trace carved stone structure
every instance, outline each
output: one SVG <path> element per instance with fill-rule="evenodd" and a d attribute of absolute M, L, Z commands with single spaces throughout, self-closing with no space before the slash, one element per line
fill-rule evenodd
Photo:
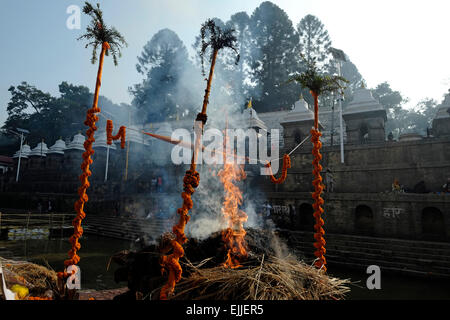
<path fill-rule="evenodd" d="M 384 127 L 387 113 L 366 88 L 361 88 L 354 93 L 355 98 L 344 111 L 347 139 L 345 146 L 345 164 L 340 164 L 340 149 L 337 143 L 331 148 L 326 142 L 322 149 L 324 170 L 331 169 L 335 180 L 334 193 L 325 193 L 325 219 L 327 232 L 418 239 L 431 239 L 433 232 L 441 239 L 450 239 L 450 196 L 441 193 L 442 186 L 450 175 L 450 115 L 447 111 L 450 106 L 450 94 L 445 98 L 433 122 L 434 137 L 422 137 L 416 134 L 405 134 L 397 141 L 386 141 Z M 171 145 L 141 134 L 141 130 L 171 137 L 172 129 L 184 128 L 192 132 L 193 119 L 133 126 L 127 132 L 129 151 L 119 148 L 116 141 L 109 151 L 108 182 L 104 182 L 107 149 L 105 131 L 97 132 L 95 138 L 90 195 L 87 208 L 90 212 L 111 213 L 119 201 L 122 209 L 134 203 L 145 207 L 151 203 L 179 205 L 182 180 L 186 166 L 173 164 L 170 159 Z M 5 175 L 0 200 L 4 207 L 31 208 L 41 198 L 51 198 L 56 210 L 72 210 L 77 191 L 85 137 L 79 133 L 66 145 L 59 139 L 49 150 L 43 143 L 32 149 L 24 144 L 22 152 L 20 183 L 15 183 L 15 170 Z M 312 166 L 311 141 L 307 142 L 292 154 L 292 165 L 284 185 L 274 186 L 268 178 L 259 174 L 249 174 L 243 186 L 243 190 L 252 190 L 245 194 L 257 201 L 268 202 L 277 209 L 272 212 L 279 226 L 297 230 L 312 230 Z M 257 114 L 254 109 L 247 109 L 242 113 L 240 122 L 232 124 L 244 129 L 255 128 L 260 132 L 277 128 L 283 132 L 280 156 L 290 151 L 308 135 L 313 123 L 313 114 L 304 101 L 300 100 L 288 111 Z M 409 193 L 395 194 L 391 192 L 391 183 L 397 178 Z M 329 110 L 320 109 L 323 132 L 329 132 Z M 163 177 L 163 195 L 155 191 L 150 184 L 155 177 Z M 246 170 L 258 173 L 260 165 L 252 166 L 246 166 Z M 203 178 L 207 166 L 199 165 L 199 170 Z M 13 157 L 17 169 L 18 152 Z M 423 184 L 426 190 L 416 187 Z"/>
<path fill-rule="evenodd" d="M 450 93 L 445 96 L 445 99 L 442 104 L 438 107 L 438 111 L 433 121 L 433 135 L 438 138 L 445 137 L 450 137 Z"/>
<path fill-rule="evenodd" d="M 374 99 L 370 90 L 362 87 L 354 91 L 354 99 L 347 107 L 344 111 L 343 116 L 347 130 L 347 143 L 351 144 L 374 143 L 384 142 L 386 134 L 385 131 L 385 123 L 387 119 L 386 111 L 380 103 Z"/>

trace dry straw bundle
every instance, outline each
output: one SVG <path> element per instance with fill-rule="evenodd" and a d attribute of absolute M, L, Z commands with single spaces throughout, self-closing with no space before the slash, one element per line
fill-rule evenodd
<path fill-rule="evenodd" d="M 324 272 L 297 260 L 292 257 L 282 258 L 271 257 L 265 262 L 263 256 L 260 266 L 256 266 L 239 269 L 228 269 L 220 267 L 201 269 L 201 265 L 195 266 L 188 264 L 193 273 L 187 278 L 182 280 L 177 288 L 177 293 L 171 298 L 178 300 L 305 300 L 339 300 L 344 299 L 346 293 L 351 290 L 347 287 L 350 281 L 330 277 Z"/>
<path fill-rule="evenodd" d="M 7 270 L 14 278 L 9 277 L 8 283 L 16 283 L 25 285 L 29 288 L 31 292 L 38 293 L 42 293 L 48 290 L 56 289 L 57 285 L 57 276 L 56 272 L 45 267 L 33 263 L 9 260 L 0 257 L 0 262 L 2 265 L 4 270 Z"/>

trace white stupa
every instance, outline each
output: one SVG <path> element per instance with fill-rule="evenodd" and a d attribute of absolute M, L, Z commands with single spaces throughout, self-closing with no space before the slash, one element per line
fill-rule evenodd
<path fill-rule="evenodd" d="M 29 145 L 25 144 L 23 146 L 22 144 L 22 149 L 21 158 L 28 158 L 29 154 L 31 153 L 31 149 Z M 19 150 L 14 154 L 13 158 L 18 158 L 20 154 L 20 150 Z"/>
<path fill-rule="evenodd" d="M 284 123 L 292 122 L 313 121 L 314 119 L 314 115 L 313 111 L 309 109 L 307 104 L 305 100 L 302 97 L 294 104 L 294 108 L 287 113 L 282 119 L 281 122 Z"/>
<path fill-rule="evenodd" d="M 29 155 L 30 156 L 36 156 L 45 157 L 49 150 L 46 143 L 45 142 L 41 142 L 33 149 Z"/>
<path fill-rule="evenodd" d="M 260 119 L 257 113 L 252 107 L 250 103 L 249 103 L 248 107 L 242 112 L 242 118 L 241 116 L 239 120 L 237 125 L 244 129 L 249 128 L 254 128 L 254 129 L 267 131 L 267 127 L 265 123 Z"/>
<path fill-rule="evenodd" d="M 450 118 L 450 111 L 449 113 L 450 107 L 450 93 L 446 95 L 444 100 L 440 106 L 439 105 L 438 110 L 434 119 L 446 119 Z"/>
<path fill-rule="evenodd" d="M 450 89 L 448 94 L 446 94 L 445 98 L 441 105 L 438 106 L 438 110 L 432 124 L 433 135 L 436 137 L 450 137 Z"/>
<path fill-rule="evenodd" d="M 84 146 L 85 138 L 82 134 L 78 133 L 79 134 L 75 135 L 72 141 L 67 147 L 68 150 L 79 150 L 83 151 L 85 150 Z"/>
<path fill-rule="evenodd" d="M 101 132 L 96 132 L 94 135 L 95 141 L 93 144 L 93 148 L 105 148 L 105 150 L 108 146 L 107 141 L 107 136 L 106 131 L 99 131 Z M 109 145 L 110 149 L 115 150 L 117 149 L 114 143 L 113 142 L 110 146 Z"/>
<path fill-rule="evenodd" d="M 141 131 L 144 129 L 138 127 L 138 126 L 133 125 L 126 128 L 126 141 L 147 145 L 149 145 L 148 141 L 150 137 L 143 134 L 139 131 Z M 116 141 L 120 146 L 120 139 Z M 171 128 L 169 125 L 170 132 L 169 137 L 171 134 Z M 164 131 L 164 134 L 165 135 L 166 135 L 167 131 Z M 163 134 L 159 133 L 156 133 L 161 135 L 164 135 Z M 165 123 L 161 124 L 164 125 L 164 124 Z"/>
<path fill-rule="evenodd" d="M 64 155 L 64 150 L 68 149 L 67 148 L 66 144 L 62 139 L 58 139 L 53 146 L 51 146 L 49 151 L 48 154 L 57 154 Z"/>
<path fill-rule="evenodd" d="M 386 113 L 384 107 L 372 96 L 372 92 L 364 86 L 362 86 L 355 90 L 353 100 L 347 106 L 344 111 L 344 116 L 353 114 L 366 113 Z"/>

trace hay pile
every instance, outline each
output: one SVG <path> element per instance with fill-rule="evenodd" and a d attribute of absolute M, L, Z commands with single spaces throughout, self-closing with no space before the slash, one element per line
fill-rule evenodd
<path fill-rule="evenodd" d="M 294 257 L 279 258 L 271 256 L 266 262 L 262 256 L 260 267 L 250 266 L 239 269 L 226 269 L 220 266 L 218 267 L 202 269 L 201 264 L 197 266 L 191 264 L 187 265 L 192 269 L 189 277 L 183 280 L 177 285 L 175 294 L 171 299 L 178 300 L 304 300 L 342 300 L 350 290 L 347 286 L 351 281 L 332 278 L 314 267 L 298 261 Z"/>
<path fill-rule="evenodd" d="M 23 285 L 27 287 L 32 295 L 40 295 L 50 290 L 56 290 L 58 278 L 56 272 L 43 266 L 27 262 L 8 260 L 0 257 L 0 263 L 2 264 L 8 286 L 15 284 Z"/>

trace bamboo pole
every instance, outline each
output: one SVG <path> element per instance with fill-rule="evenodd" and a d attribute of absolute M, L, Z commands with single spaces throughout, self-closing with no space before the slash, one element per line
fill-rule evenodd
<path fill-rule="evenodd" d="M 173 227 L 173 231 L 176 235 L 176 239 L 172 242 L 173 252 L 168 256 L 162 256 L 162 265 L 167 266 L 169 270 L 168 281 L 163 287 L 160 292 L 160 300 L 167 300 L 168 296 L 173 293 L 176 283 L 181 279 L 182 269 L 179 260 L 184 254 L 183 244 L 188 241 L 184 233 L 185 227 L 189 220 L 189 212 L 192 207 L 192 202 L 191 197 L 199 183 L 199 175 L 196 171 L 196 164 L 198 151 L 203 133 L 203 128 L 206 121 L 206 114 L 214 71 L 214 70 L 219 49 L 214 49 L 211 65 L 203 102 L 202 111 L 198 115 L 194 127 L 196 135 L 196 140 L 194 146 L 190 168 L 186 173 L 184 179 L 184 184 L 185 190 L 182 194 L 183 200 L 183 207 L 178 209 L 179 219 L 178 223 Z"/>
<path fill-rule="evenodd" d="M 207 86 L 205 92 L 201 114 L 206 116 L 207 108 L 209 101 L 211 86 L 214 73 L 215 66 L 218 54 L 218 49 L 215 49 L 214 51 L 210 69 L 209 77 L 207 82 Z M 200 128 L 197 128 L 197 132 L 196 139 L 194 146 L 194 151 L 192 157 L 191 164 L 190 168 L 192 172 L 196 170 L 196 164 L 198 153 L 198 151 L 203 133 L 203 129 L 204 123 L 202 122 L 196 121 L 196 124 L 200 125 Z"/>
<path fill-rule="evenodd" d="M 73 265 L 77 265 L 80 259 L 76 252 L 81 248 L 79 241 L 83 231 L 81 227 L 82 220 L 85 218 L 84 205 L 88 201 L 87 190 L 89 187 L 89 183 L 88 179 L 90 171 L 91 157 L 90 153 L 92 151 L 92 146 L 94 139 L 93 137 L 96 130 L 95 123 L 98 119 L 94 114 L 101 111 L 98 107 L 99 91 L 100 90 L 104 59 L 106 52 L 110 47 L 108 43 L 104 42 L 102 45 L 97 75 L 95 91 L 93 104 L 91 109 L 87 111 L 87 114 L 85 124 L 89 126 L 89 128 L 86 133 L 88 138 L 85 143 L 85 148 L 86 152 L 84 154 L 82 166 L 83 172 L 80 178 L 82 184 L 78 191 L 80 197 L 74 205 L 77 215 L 71 224 L 74 226 L 74 232 L 69 241 L 71 243 L 72 247 L 68 254 L 69 254 L 69 258 L 64 263 L 66 267 Z M 59 277 L 64 276 L 64 273 L 59 273 Z"/>

